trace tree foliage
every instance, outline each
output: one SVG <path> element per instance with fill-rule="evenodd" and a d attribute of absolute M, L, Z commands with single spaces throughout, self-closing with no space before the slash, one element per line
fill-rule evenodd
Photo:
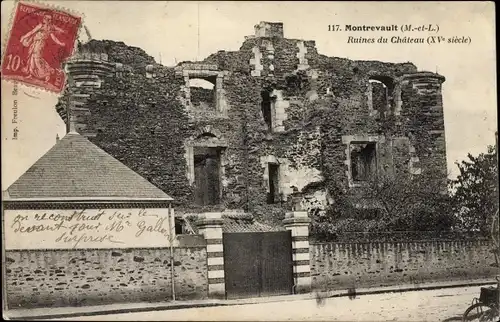
<path fill-rule="evenodd" d="M 358 199 L 351 194 L 337 192 L 334 198 L 335 202 L 322 217 L 313 218 L 312 225 L 312 232 L 319 239 L 335 239 L 343 234 L 354 232 L 384 233 L 389 234 L 395 232 L 416 231 L 437 232 L 450 230 L 455 223 L 451 196 L 447 193 L 446 182 L 438 180 L 443 175 L 430 171 L 424 172 L 420 175 L 412 176 L 408 174 L 401 174 L 394 176 L 383 177 L 368 183 L 363 187 L 357 189 L 362 190 L 362 198 Z"/>
<path fill-rule="evenodd" d="M 490 234 L 491 230 L 492 219 L 498 208 L 498 164 L 496 152 L 494 146 L 489 146 L 487 153 L 482 153 L 475 157 L 468 153 L 467 159 L 457 164 L 460 173 L 455 180 L 451 181 L 451 187 L 453 191 L 454 208 L 458 221 L 458 227 L 465 230 L 474 231 L 479 231 L 486 235 Z"/>
<path fill-rule="evenodd" d="M 443 232 L 479 232 L 489 237 L 492 229 L 492 220 L 498 210 L 498 166 L 495 148 L 490 146 L 487 153 L 478 154 L 477 158 L 468 153 L 468 159 L 457 164 L 460 172 L 456 179 L 447 182 L 438 180 L 443 174 L 426 169 L 419 175 L 412 176 L 405 173 L 379 178 L 358 189 L 359 195 L 364 197 L 357 199 L 352 191 L 346 191 L 338 187 L 329 193 L 334 201 L 325 214 L 312 217 L 311 233 L 319 240 L 335 240 L 341 235 L 356 232 L 393 234 L 399 232 L 429 232 L 434 235 Z"/>

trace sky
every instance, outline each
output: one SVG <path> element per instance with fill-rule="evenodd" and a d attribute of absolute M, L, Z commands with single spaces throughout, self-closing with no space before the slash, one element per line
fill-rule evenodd
<path fill-rule="evenodd" d="M 475 155 L 486 151 L 487 146 L 495 143 L 495 132 L 497 128 L 495 30 L 494 3 L 489 2 L 232 2 L 94 1 L 43 1 L 81 14 L 92 38 L 122 41 L 131 46 L 140 47 L 164 65 L 172 66 L 181 61 L 202 59 L 219 50 L 238 50 L 247 35 L 253 35 L 254 25 L 262 21 L 283 22 L 285 38 L 315 40 L 318 52 L 325 55 L 360 60 L 377 60 L 389 62 L 412 62 L 421 70 L 436 72 L 446 77 L 443 90 L 448 169 L 451 178 L 457 175 L 456 161 L 464 160 L 468 153 Z M 4 190 L 56 143 L 56 135 L 65 136 L 65 126 L 55 111 L 56 95 L 21 85 L 17 97 L 12 96 L 12 83 L 2 80 L 2 190 Z M 410 24 L 414 27 L 431 24 L 440 28 L 436 36 L 451 37 L 470 37 L 471 44 L 441 44 L 437 45 L 419 44 L 347 44 L 347 36 L 364 37 L 397 36 L 426 37 L 432 34 L 425 32 L 400 33 L 328 31 L 328 25 L 338 25 L 342 28 L 347 25 L 393 25 Z M 9 19 L 15 4 L 11 1 L 2 1 L 2 49 L 9 27 Z M 18 124 L 12 124 L 14 98 L 18 106 Z M 12 139 L 14 125 L 19 129 L 17 141 Z M 88 39 L 83 33 L 81 40 Z"/>

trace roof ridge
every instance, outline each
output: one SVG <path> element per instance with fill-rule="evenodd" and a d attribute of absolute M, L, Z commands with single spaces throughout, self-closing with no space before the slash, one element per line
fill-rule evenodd
<path fill-rule="evenodd" d="M 148 198 L 162 200 L 171 200 L 173 199 L 155 185 L 127 166 L 122 162 L 86 138 L 75 132 L 69 132 L 53 146 L 28 169 L 25 173 L 6 189 L 13 200 L 17 199 L 78 198 L 117 198 L 141 199 Z"/>

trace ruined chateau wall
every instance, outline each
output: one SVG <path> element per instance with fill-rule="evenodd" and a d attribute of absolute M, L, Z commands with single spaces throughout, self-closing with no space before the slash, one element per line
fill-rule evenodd
<path fill-rule="evenodd" d="M 215 208 L 244 209 L 277 222 L 282 219 L 285 211 L 293 207 L 292 196 L 298 196 L 303 206 L 313 204 L 325 206 L 328 202 L 328 193 L 339 187 L 347 193 L 363 196 L 363 191 L 354 181 L 350 145 L 361 142 L 377 145 L 377 170 L 380 176 L 398 173 L 420 174 L 430 169 L 438 169 L 445 179 L 446 167 L 441 88 L 443 77 L 432 73 L 419 73 L 412 63 L 395 64 L 375 61 L 353 61 L 348 59 L 327 57 L 318 53 L 314 41 L 283 38 L 283 24 L 263 23 L 257 26 L 255 35 L 247 37 L 237 52 L 220 51 L 197 63 L 187 62 L 168 68 L 155 64 L 153 59 L 139 49 L 109 41 L 89 43 L 89 50 L 105 50 L 111 63 L 117 64 L 114 73 L 106 77 L 100 87 L 91 89 L 84 105 L 88 110 L 83 117 L 87 132 L 95 132 L 91 140 L 135 171 L 172 195 L 179 211 L 208 211 Z M 220 169 L 220 202 L 213 206 L 197 207 L 194 202 L 193 146 L 223 146 Z M 279 163 L 279 197 L 272 203 L 267 202 L 270 191 L 268 163 Z M 263 90 L 272 99 L 272 131 L 266 123 L 262 110 Z M 189 81 L 194 78 L 201 78 L 213 84 L 214 91 L 194 89 L 192 98 Z M 199 102 L 210 98 L 213 94 L 215 101 L 198 109 Z"/>

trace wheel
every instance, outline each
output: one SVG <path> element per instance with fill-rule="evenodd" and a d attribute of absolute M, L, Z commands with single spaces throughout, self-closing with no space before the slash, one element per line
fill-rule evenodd
<path fill-rule="evenodd" d="M 499 316 L 498 311 L 495 307 L 480 302 L 475 304 L 474 304 L 467 309 L 464 314 L 462 321 L 465 322 L 471 321 L 490 322 L 494 322 L 498 321 Z"/>
<path fill-rule="evenodd" d="M 498 321 L 499 316 L 499 312 L 494 306 L 485 304 L 481 302 L 474 304 L 467 309 L 464 314 L 462 321 L 465 322 L 471 321 L 490 322 L 494 322 Z"/>

